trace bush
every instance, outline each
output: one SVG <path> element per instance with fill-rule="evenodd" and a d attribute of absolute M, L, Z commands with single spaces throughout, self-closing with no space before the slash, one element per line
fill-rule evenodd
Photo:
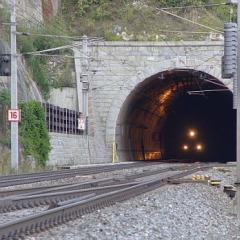
<path fill-rule="evenodd" d="M 4 89 L 0 91 L 0 104 L 3 105 L 10 106 L 10 100 L 11 102 L 10 95 L 10 91 L 8 89 Z"/>
<path fill-rule="evenodd" d="M 87 13 L 90 8 L 94 6 L 98 6 L 109 2 L 109 0 L 73 0 L 71 1 L 67 0 L 63 0 L 62 3 L 62 10 L 64 14 L 68 13 L 70 8 L 73 6 L 74 6 L 75 14 L 77 17 L 81 17 Z"/>
<path fill-rule="evenodd" d="M 21 103 L 20 105 L 22 113 L 22 120 L 20 124 L 20 131 L 21 143 L 23 144 L 24 152 L 24 156 L 26 157 L 30 155 L 33 157 L 40 166 L 44 167 L 46 164 L 50 150 L 50 141 L 45 121 L 45 113 L 43 108 L 40 103 L 35 101 L 33 101 L 26 103 Z"/>
<path fill-rule="evenodd" d="M 106 40 L 107 41 L 120 41 L 121 40 L 121 36 L 119 36 L 109 31 L 108 31 L 104 33 L 104 37 Z"/>
<path fill-rule="evenodd" d="M 26 54 L 25 57 L 33 77 L 33 79 L 39 87 L 45 99 L 48 99 L 51 87 L 51 78 L 52 76 L 49 69 L 49 58 L 46 56 L 34 56 L 30 54 Z M 32 52 L 44 50 L 64 45 L 69 43 L 69 40 L 62 38 L 55 37 L 37 36 L 24 36 L 19 35 L 17 39 L 17 43 L 21 53 Z M 44 35 L 46 34 L 55 35 L 69 35 L 66 33 L 67 29 L 62 20 L 56 17 L 55 21 L 48 22 L 46 25 L 39 26 L 35 28 L 34 27 L 26 28 L 22 26 L 18 26 L 18 31 L 23 32 L 31 32 Z M 59 51 L 55 51 L 54 54 L 66 53 L 67 50 L 64 50 L 64 52 Z"/>

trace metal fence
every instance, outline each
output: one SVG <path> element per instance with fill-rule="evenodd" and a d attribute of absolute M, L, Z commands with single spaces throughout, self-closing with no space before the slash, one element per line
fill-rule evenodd
<path fill-rule="evenodd" d="M 46 117 L 46 121 L 49 133 L 50 132 L 55 132 L 69 134 L 83 135 L 85 133 L 86 135 L 86 130 L 82 129 L 79 129 L 79 119 L 81 118 L 81 114 L 79 112 L 72 110 L 64 108 L 59 107 L 48 103 L 44 103 L 43 106 L 45 109 Z M 85 126 L 85 129 L 87 129 L 87 126 Z"/>

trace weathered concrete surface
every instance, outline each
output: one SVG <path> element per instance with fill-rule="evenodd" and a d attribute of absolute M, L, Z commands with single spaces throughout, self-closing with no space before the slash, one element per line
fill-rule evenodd
<path fill-rule="evenodd" d="M 50 93 L 50 97 L 48 101 L 50 103 L 57 106 L 61 106 L 62 108 L 66 108 L 77 111 L 76 105 L 77 101 L 76 96 L 76 90 L 75 88 L 63 87 L 65 88 L 52 89 Z"/>

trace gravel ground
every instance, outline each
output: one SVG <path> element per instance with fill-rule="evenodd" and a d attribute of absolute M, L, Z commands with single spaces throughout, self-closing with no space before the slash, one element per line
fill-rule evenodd
<path fill-rule="evenodd" d="M 240 239 L 240 229 L 234 212 L 235 204 L 220 188 L 197 183 L 187 183 L 189 184 L 171 185 L 165 186 L 159 189 L 130 200 L 123 203 L 119 203 L 111 207 L 103 209 L 91 214 L 86 215 L 79 219 L 37 235 L 27 237 L 28 240 L 51 239 L 101 240 L 153 240 L 157 239 L 170 240 L 186 239 L 187 240 L 223 240 Z M 199 172 L 199 174 L 207 174 L 213 178 L 222 180 L 222 184 L 231 184 L 234 180 L 234 173 L 233 168 L 229 168 L 232 172 L 221 172 L 215 169 L 203 172 Z"/>
<path fill-rule="evenodd" d="M 27 209 L 19 210 L 13 212 L 1 213 L 0 216 L 0 224 L 3 224 L 9 222 L 7 221 L 17 220 L 27 216 L 41 212 L 49 208 L 48 207 L 48 206 L 44 207 L 39 207 Z"/>
<path fill-rule="evenodd" d="M 81 183 L 90 181 L 96 179 L 108 178 L 109 177 L 121 178 L 125 175 L 129 175 L 137 173 L 141 173 L 148 170 L 154 170 L 169 167 L 169 164 L 160 164 L 162 165 L 154 166 L 149 166 L 142 168 L 143 167 L 139 168 L 133 169 L 135 168 L 129 169 L 119 170 L 111 172 L 97 174 L 92 176 L 77 176 L 73 178 L 68 178 L 51 181 L 39 182 L 40 183 L 27 184 L 2 188 L 0 189 L 7 189 L 11 190 L 25 188 L 32 187 L 36 187 L 50 185 L 54 185 L 68 183 Z M 26 209 L 5 213 L 0 213 L 0 224 L 2 224 L 15 219 L 16 220 L 22 217 L 33 214 L 43 211 L 48 208 L 48 206 L 46 207 L 38 207 Z M 162 175 L 166 178 L 166 174 L 169 175 L 169 173 L 163 173 Z M 172 172 L 170 175 L 173 174 Z M 180 164 L 175 164 L 178 165 Z"/>

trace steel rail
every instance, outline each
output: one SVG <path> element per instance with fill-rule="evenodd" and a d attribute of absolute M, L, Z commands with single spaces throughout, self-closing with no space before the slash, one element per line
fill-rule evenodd
<path fill-rule="evenodd" d="M 49 204 L 53 204 L 62 201 L 77 197 L 90 192 L 94 192 L 98 194 L 104 192 L 108 191 L 112 188 L 125 186 L 125 184 L 137 185 L 136 180 L 140 178 L 151 176 L 155 176 L 155 175 L 163 173 L 168 172 L 178 171 L 187 169 L 187 166 L 176 166 L 174 167 L 169 167 L 156 170 L 149 171 L 145 171 L 140 173 L 129 175 L 119 179 L 113 178 L 102 179 L 91 182 L 70 185 L 64 186 L 33 192 L 18 196 L 14 196 L 6 197 L 0 200 L 0 212 L 4 212 L 8 211 L 17 210 L 24 208 L 29 208 Z M 89 189 L 81 190 L 82 188 L 86 188 L 87 186 L 92 188 Z M 101 185 L 105 186 L 97 188 L 95 187 Z"/>
<path fill-rule="evenodd" d="M 127 163 L 129 164 L 123 163 L 112 164 L 106 165 L 108 164 L 98 166 L 96 165 L 87 165 L 78 167 L 71 169 L 66 169 L 54 170 L 50 170 L 39 172 L 31 173 L 13 174 L 0 176 L 0 180 L 7 179 L 12 179 L 17 178 L 20 176 L 25 177 L 38 176 L 50 174 L 55 174 L 66 172 L 66 173 L 76 171 L 80 171 L 84 173 L 93 170 L 101 170 L 105 168 L 112 169 L 125 169 L 137 167 L 145 166 L 147 162 L 135 162 L 133 163 Z M 154 163 L 149 162 L 147 164 L 152 165 L 156 165 L 160 163 L 152 162 Z"/>
<path fill-rule="evenodd" d="M 51 192 L 66 189 L 77 187 L 77 189 L 92 187 L 101 186 L 105 185 L 104 186 L 108 185 L 112 183 L 112 181 L 116 181 L 121 182 L 133 179 L 138 177 L 138 178 L 146 176 L 149 174 L 153 175 L 152 171 L 149 173 L 150 170 L 142 170 L 145 172 L 137 174 L 125 175 L 122 180 L 122 178 L 105 178 L 103 179 L 90 181 L 82 183 L 78 183 L 74 184 L 75 183 L 63 184 L 46 186 L 17 189 L 11 190 L 13 189 L 0 190 L 0 198 L 1 198 L 14 195 L 23 195 L 42 193 Z M 170 170 L 174 171 L 175 170 L 180 170 L 185 167 L 183 166 L 185 165 L 181 166 L 177 166 L 173 167 L 163 168 L 159 170 L 155 170 L 157 175 L 157 173 L 165 172 Z"/>
<path fill-rule="evenodd" d="M 45 205 L 52 205 L 65 201 L 76 198 L 85 196 L 93 193 L 97 195 L 117 190 L 131 186 L 137 185 L 137 182 L 130 182 L 132 183 L 118 184 L 109 186 L 92 188 L 86 189 L 76 190 L 66 191 L 54 193 L 48 193 L 29 196 L 20 196 L 13 198 L 7 199 L 9 198 L 7 198 L 0 200 L 0 213 L 4 212 L 8 212 L 14 210 L 19 210 L 25 208 L 30 208 L 37 207 Z"/>
<path fill-rule="evenodd" d="M 43 231 L 49 228 L 66 222 L 70 220 L 73 220 L 87 213 L 93 212 L 97 209 L 103 208 L 114 204 L 117 202 L 121 202 L 144 193 L 158 188 L 164 185 L 168 184 L 169 181 L 175 180 L 199 171 L 200 171 L 213 167 L 210 165 L 206 165 L 208 166 L 189 167 L 188 170 L 185 170 L 170 177 L 160 178 L 139 184 L 119 190 L 108 193 L 103 194 L 96 196 L 77 202 L 69 204 L 42 212 L 34 215 L 23 218 L 19 220 L 16 220 L 0 225 L 0 240 L 6 240 L 15 239 L 23 237 L 24 235 L 31 234 L 38 232 Z"/>
<path fill-rule="evenodd" d="M 80 169 L 82 168 L 76 169 L 58 171 L 54 171 L 39 173 L 32 174 L 12 175 L 8 176 L 0 177 L 0 187 L 6 187 L 15 185 L 19 185 L 32 183 L 44 181 L 55 180 L 66 178 L 68 178 L 78 176 L 84 176 L 96 174 L 104 172 L 108 172 L 133 168 L 137 168 L 145 166 L 149 164 L 145 164 L 141 163 L 141 164 L 134 165 L 136 164 L 125 164 L 120 166 L 116 165 L 107 166 L 101 167 L 97 167 L 93 169 L 93 166 L 89 169 Z M 154 163 L 149 163 L 152 164 Z"/>
<path fill-rule="evenodd" d="M 59 190 L 59 191 L 65 189 L 69 189 L 69 187 L 73 187 L 77 186 L 78 189 L 82 189 L 87 188 L 101 186 L 111 184 L 112 180 L 114 181 L 114 179 L 110 178 L 102 178 L 104 179 L 93 180 L 81 183 L 79 183 L 73 184 L 75 183 L 64 184 L 52 185 L 48 186 L 34 187 L 20 189 L 8 190 L 10 189 L 0 191 L 0 198 L 2 198 L 15 195 L 25 195 L 52 192 Z"/>

